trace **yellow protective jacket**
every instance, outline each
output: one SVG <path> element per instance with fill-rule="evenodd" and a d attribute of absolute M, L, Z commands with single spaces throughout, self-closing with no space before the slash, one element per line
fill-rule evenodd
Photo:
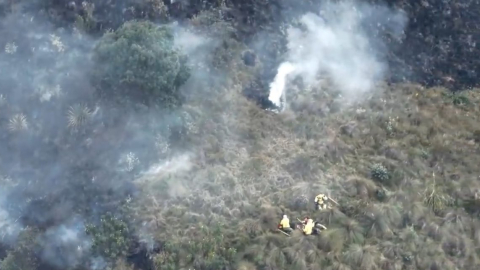
<path fill-rule="evenodd" d="M 305 234 L 306 235 L 311 235 L 314 227 L 314 223 L 313 220 L 309 219 L 303 229 L 303 231 Z"/>
<path fill-rule="evenodd" d="M 316 196 L 315 199 L 315 203 L 322 204 L 325 202 L 323 201 L 325 196 L 324 194 L 320 194 Z"/>
<path fill-rule="evenodd" d="M 282 228 L 290 228 L 290 223 L 288 218 L 284 219 L 283 218 L 280 222 L 280 226 L 281 224 Z"/>

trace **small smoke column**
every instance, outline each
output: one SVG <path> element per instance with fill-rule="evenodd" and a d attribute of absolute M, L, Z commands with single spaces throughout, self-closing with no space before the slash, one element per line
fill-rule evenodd
<path fill-rule="evenodd" d="M 284 92 L 286 85 L 286 79 L 288 75 L 294 71 L 295 71 L 295 66 L 289 62 L 283 62 L 278 69 L 277 75 L 275 76 L 274 80 L 270 85 L 270 89 L 269 100 L 277 106 L 282 108 L 281 100 L 282 96 L 285 97 Z"/>
<path fill-rule="evenodd" d="M 173 158 L 170 160 L 152 165 L 144 174 L 146 176 L 155 176 L 167 174 L 171 174 L 183 171 L 189 171 L 192 166 L 192 164 L 190 160 L 190 156 L 188 154 L 184 154 Z"/>
<path fill-rule="evenodd" d="M 313 13 L 307 13 L 300 18 L 298 27 L 291 26 L 287 31 L 288 39 L 288 51 L 286 61 L 280 65 L 278 72 L 270 87 L 270 100 L 279 107 L 281 95 L 285 95 L 285 87 L 287 76 L 301 76 L 305 83 L 310 84 L 315 83 L 318 74 L 326 74 L 332 81 L 333 85 L 341 91 L 343 97 L 352 100 L 360 97 L 374 87 L 376 81 L 383 79 L 387 68 L 379 57 L 380 51 L 386 47 L 377 38 L 383 33 L 387 33 L 393 38 L 397 38 L 402 35 L 407 20 L 404 12 L 395 12 L 383 6 L 374 6 L 346 1 L 341 3 L 334 3 L 328 2 L 320 7 L 320 16 Z M 368 25 L 371 29 L 366 30 Z"/>

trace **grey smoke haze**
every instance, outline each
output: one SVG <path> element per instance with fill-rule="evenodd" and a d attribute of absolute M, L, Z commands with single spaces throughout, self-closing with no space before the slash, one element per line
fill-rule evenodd
<path fill-rule="evenodd" d="M 69 222 L 50 228 L 38 239 L 41 244 L 42 248 L 41 256 L 47 261 L 59 268 L 66 268 L 78 265 L 85 254 L 87 254 L 91 244 L 90 238 L 85 235 L 84 224 L 82 219 L 74 218 Z"/>
<path fill-rule="evenodd" d="M 11 180 L 9 177 L 0 175 L 0 236 L 0 243 L 5 243 L 10 244 L 14 243 L 17 237 L 20 232 L 21 228 L 18 223 L 18 219 L 17 219 L 9 213 L 8 208 L 9 205 L 6 196 L 10 191 L 11 184 Z"/>
<path fill-rule="evenodd" d="M 89 75 L 92 65 L 90 58 L 91 51 L 96 42 L 85 35 L 55 29 L 52 25 L 33 16 L 11 15 L 1 20 L 0 59 L 0 128 L 3 136 L 0 142 L 0 176 L 7 176 L 16 184 L 9 187 L 0 184 L 0 243 L 14 247 L 19 232 L 31 224 L 44 230 L 36 239 L 43 249 L 38 255 L 53 266 L 64 268 L 75 266 L 84 255 L 88 254 L 91 239 L 84 233 L 84 224 L 94 222 L 106 211 L 114 211 L 113 205 L 134 196 L 136 189 L 132 181 L 140 172 L 168 155 L 155 148 L 169 139 L 170 129 L 182 125 L 182 116 L 175 112 L 168 116 L 145 110 L 127 115 L 120 111 L 104 107 L 95 100 L 93 87 L 89 82 Z M 200 36 L 184 31 L 179 26 L 176 30 L 179 37 L 176 41 L 188 53 L 197 54 L 196 48 L 205 43 Z M 92 258 L 92 265 L 100 269 L 104 262 L 103 258 Z M 86 116 L 83 121 L 78 113 L 82 113 Z"/>
<path fill-rule="evenodd" d="M 36 239 L 41 248 L 38 255 L 53 266 L 64 268 L 76 265 L 84 254 L 88 251 L 89 239 L 84 233 L 83 223 L 95 219 L 96 214 L 103 206 L 94 204 L 102 201 L 89 198 L 102 193 L 102 190 L 111 189 L 111 183 L 100 178 L 98 187 L 94 187 L 91 180 L 95 173 L 86 172 L 85 166 L 97 167 L 97 170 L 109 171 L 108 164 L 98 157 L 105 157 L 104 153 L 97 155 L 88 150 L 89 142 L 95 143 L 93 136 L 84 136 L 82 132 L 94 131 L 102 120 L 91 98 L 93 91 L 88 82 L 89 53 L 95 41 L 59 30 L 56 30 L 46 22 L 36 18 L 12 14 L 1 21 L 3 27 L 1 43 L 0 64 L 3 72 L 0 76 L 1 94 L 4 99 L 3 105 L 0 109 L 2 114 L 1 129 L 4 136 L 0 143 L 1 155 L 0 173 L 10 177 L 15 184 L 7 188 L 4 184 L 1 189 L 0 213 L 3 218 L 1 243 L 15 247 L 17 234 L 29 226 L 37 226 L 44 230 Z M 81 127 L 74 129 L 69 125 L 71 120 L 70 109 L 76 106 L 88 108 L 91 113 L 88 119 L 92 129 Z M 122 187 L 122 181 L 115 183 Z M 83 192 L 92 192 L 89 196 Z"/>
<path fill-rule="evenodd" d="M 286 83 L 285 79 L 289 74 L 293 76 L 301 76 L 307 84 L 315 83 L 319 75 L 326 75 L 331 79 L 335 87 L 340 90 L 344 98 L 355 100 L 373 89 L 376 82 L 385 78 L 388 67 L 382 58 L 382 54 L 386 53 L 389 48 L 380 42 L 379 35 L 388 34 L 393 38 L 401 38 L 408 19 L 404 12 L 392 10 L 383 6 L 376 6 L 349 1 L 336 2 L 326 1 L 321 4 L 317 13 L 309 12 L 300 17 L 298 21 L 298 26 L 292 26 L 287 29 L 288 49 L 286 60 L 279 68 L 277 76 L 271 86 L 271 94 L 270 98 L 273 102 L 278 104 Z"/>

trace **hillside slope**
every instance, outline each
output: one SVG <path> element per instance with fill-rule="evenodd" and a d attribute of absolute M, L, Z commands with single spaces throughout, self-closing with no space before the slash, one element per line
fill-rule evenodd
<path fill-rule="evenodd" d="M 212 1 L 125 0 L 53 1 L 0 1 L 1 30 L 0 79 L 0 270 L 114 270 L 139 269 L 145 270 L 186 269 L 207 270 L 408 269 L 478 269 L 480 239 L 478 161 L 480 138 L 478 89 L 459 92 L 476 84 L 478 44 L 474 43 L 478 16 L 472 16 L 479 4 L 469 1 L 435 4 L 425 1 L 410 5 L 393 0 L 407 12 L 409 20 L 406 28 L 382 7 L 369 7 L 356 15 L 349 3 L 342 5 L 345 9 L 331 9 L 326 19 L 344 18 L 341 28 L 318 17 L 311 24 L 298 24 L 299 16 L 318 7 L 317 1 Z M 283 61 L 292 61 L 316 81 L 295 79 L 286 89 L 287 109 L 279 114 L 262 109 L 272 104 L 267 100 L 271 83 Z M 296 231 L 289 237 L 275 231 L 282 215 L 287 213 L 292 221 L 308 215 L 329 227 L 319 236 L 305 236 Z M 179 63 L 170 50 L 174 47 L 186 55 L 193 72 L 185 83 L 173 83 L 172 75 Z M 153 105 L 145 89 L 158 93 L 159 85 L 167 85 L 159 94 L 173 90 L 180 102 L 167 111 L 168 94 Z M 327 211 L 315 211 L 312 199 L 324 192 L 339 202 L 339 206 Z M 122 25 L 138 25 L 105 44 L 101 58 L 95 48 L 99 41 L 117 34 Z M 288 26 L 321 32 L 312 38 L 307 34 L 288 36 Z M 155 25 L 166 25 L 173 38 L 151 35 Z M 378 48 L 365 45 L 366 36 L 386 43 Z M 310 47 L 305 53 L 289 55 L 288 47 Z M 374 80 L 393 82 L 409 80 L 421 83 L 381 83 L 370 89 Z M 364 99 L 349 103 L 342 95 L 357 94 Z M 110 102 L 114 97 L 129 100 L 121 106 Z M 332 80 L 315 77 L 330 73 Z M 104 74 L 97 72 L 100 64 L 105 64 Z M 133 22 L 145 19 L 155 24 Z M 398 36 L 392 39 L 392 26 Z M 424 88 L 441 83 L 442 87 Z M 359 24 L 359 17 L 368 19 Z"/>
<path fill-rule="evenodd" d="M 426 89 L 416 85 L 378 85 L 378 93 L 358 105 L 344 107 L 341 100 L 335 100 L 333 91 L 322 91 L 318 88 L 300 92 L 290 99 L 291 108 L 279 115 L 257 109 L 238 94 L 220 94 L 213 99 L 223 106 L 211 109 L 207 119 L 198 114 L 200 133 L 192 137 L 202 154 L 191 158 L 191 167 L 170 175 L 152 175 L 142 181 L 145 194 L 140 202 L 139 219 L 145 223 L 156 240 L 166 244 L 162 252 L 154 257 L 158 269 L 192 269 L 218 269 L 222 257 L 233 267 L 232 257 L 241 261 L 239 269 L 476 269 L 480 229 L 477 193 L 480 186 L 478 180 L 479 126 L 478 91 L 452 96 L 443 88 Z M 283 213 L 294 219 L 310 216 L 329 227 L 319 237 L 305 236 L 296 232 L 289 238 L 274 231 Z M 317 193 L 328 193 L 340 203 L 339 209 L 314 211 L 313 198 Z M 386 168 L 389 177 L 383 181 L 373 179 L 371 173 L 379 163 Z M 169 185 L 171 197 L 167 199 L 164 189 L 158 188 L 160 183 Z M 178 159 L 178 165 L 185 164 L 185 159 Z M 231 254 L 231 247 L 236 249 L 236 257 Z M 218 225 L 221 235 L 213 233 Z M 192 110 L 205 111 L 193 105 Z M 175 264 L 176 268 L 163 268 Z"/>

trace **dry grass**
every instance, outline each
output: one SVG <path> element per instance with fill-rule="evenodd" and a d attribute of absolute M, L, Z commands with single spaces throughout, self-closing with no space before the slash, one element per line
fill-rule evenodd
<path fill-rule="evenodd" d="M 174 241 L 171 236 L 179 234 L 179 227 L 165 224 L 181 224 L 195 230 L 201 225 L 221 224 L 223 233 L 232 237 L 221 240 L 225 247 L 235 245 L 241 248 L 235 257 L 240 261 L 236 269 L 317 269 L 323 267 L 330 269 L 453 269 L 474 269 L 478 258 L 479 227 L 477 219 L 461 209 L 478 201 L 470 191 L 480 189 L 480 182 L 476 181 L 479 145 L 475 138 L 480 112 L 477 105 L 480 94 L 474 90 L 465 94 L 472 104 L 466 105 L 455 105 L 452 97 L 444 96 L 446 90 L 441 88 L 425 89 L 416 85 L 378 86 L 383 92 L 358 105 L 331 110 L 342 101 L 334 100 L 327 89 L 322 92 L 303 92 L 290 99 L 292 106 L 285 113 L 275 114 L 260 109 L 244 99 L 240 94 L 240 88 L 234 84 L 227 92 L 214 93 L 210 98 L 223 106 L 203 108 L 201 102 L 193 106 L 195 111 L 209 111 L 204 115 L 200 115 L 199 129 L 209 131 L 194 138 L 203 157 L 202 166 L 193 169 L 174 181 L 188 183 L 188 195 L 177 197 L 163 196 L 164 191 L 151 189 L 140 205 L 145 209 L 139 212 L 139 218 L 162 228 L 154 234 L 159 241 Z M 296 232 L 289 238 L 275 233 L 276 225 L 284 212 L 294 220 L 309 214 L 330 228 L 317 238 L 304 237 Z M 340 208 L 321 212 L 314 212 L 313 196 L 320 192 L 329 194 L 342 204 Z M 381 182 L 370 179 L 370 167 L 377 163 L 383 164 L 388 170 L 390 176 L 388 181 Z M 189 240 L 196 241 L 204 236 L 199 232 Z M 329 113 L 319 114 L 324 106 L 331 108 Z M 379 201 L 378 192 L 384 192 L 385 198 Z"/>

